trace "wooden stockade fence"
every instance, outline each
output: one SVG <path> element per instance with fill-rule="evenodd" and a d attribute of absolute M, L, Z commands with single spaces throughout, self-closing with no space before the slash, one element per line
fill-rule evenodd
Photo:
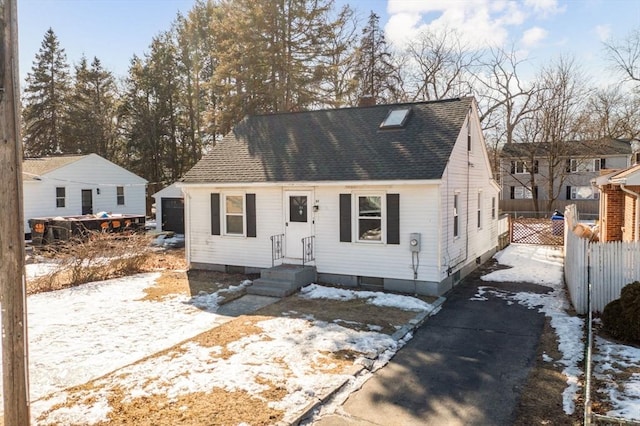
<path fill-rule="evenodd" d="M 544 245 L 564 245 L 564 224 L 562 219 L 518 218 L 512 218 L 510 222 L 511 243 L 531 244 Z"/>

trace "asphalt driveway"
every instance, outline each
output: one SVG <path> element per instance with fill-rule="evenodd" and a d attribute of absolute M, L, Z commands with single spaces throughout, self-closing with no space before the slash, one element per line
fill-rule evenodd
<path fill-rule="evenodd" d="M 490 294 L 485 295 L 486 300 L 473 300 L 479 286 L 489 286 L 509 292 L 525 292 L 547 293 L 551 288 L 530 284 L 482 282 L 479 277 L 488 272 L 480 268 L 451 291 L 438 314 L 429 318 L 415 333 L 414 338 L 383 368 L 375 373 L 360 390 L 352 394 L 337 413 L 314 422 L 318 426 L 362 425 L 512 425 L 517 401 L 528 374 L 535 363 L 536 349 L 545 321 L 544 314 L 516 303 L 511 303 Z"/>

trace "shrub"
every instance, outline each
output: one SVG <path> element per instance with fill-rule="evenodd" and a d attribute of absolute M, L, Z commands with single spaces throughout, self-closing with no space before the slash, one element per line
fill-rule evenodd
<path fill-rule="evenodd" d="M 603 329 L 615 338 L 632 343 L 640 343 L 640 282 L 636 281 L 627 285 L 622 289 L 620 299 L 615 300 L 606 305 L 602 314 Z"/>
<path fill-rule="evenodd" d="M 120 277 L 140 272 L 151 251 L 149 238 L 141 234 L 126 236 L 98 232 L 85 239 L 72 240 L 56 248 L 48 247 L 49 254 L 56 259 L 58 265 L 54 271 L 47 275 L 28 282 L 28 293 L 34 293 L 59 289 L 79 285 L 84 283 Z"/>

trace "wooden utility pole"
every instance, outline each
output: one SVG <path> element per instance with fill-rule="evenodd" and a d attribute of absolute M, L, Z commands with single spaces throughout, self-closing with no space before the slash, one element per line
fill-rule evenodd
<path fill-rule="evenodd" d="M 2 329 L 2 347 L 4 424 L 11 426 L 29 425 L 30 420 L 28 385 L 27 327 L 24 261 L 25 256 L 24 245 L 22 181 L 22 147 L 20 133 L 19 104 L 18 42 L 17 21 L 17 0 L 0 0 L 0 24 L 1 28 L 0 37 L 0 210 L 0 294 Z"/>

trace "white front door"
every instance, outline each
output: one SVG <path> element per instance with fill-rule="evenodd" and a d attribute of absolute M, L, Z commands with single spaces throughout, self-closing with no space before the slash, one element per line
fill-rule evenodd
<path fill-rule="evenodd" d="M 312 218 L 312 191 L 286 191 L 284 203 L 285 217 L 285 257 L 288 259 L 302 259 L 303 253 L 302 239 L 313 235 Z"/>

